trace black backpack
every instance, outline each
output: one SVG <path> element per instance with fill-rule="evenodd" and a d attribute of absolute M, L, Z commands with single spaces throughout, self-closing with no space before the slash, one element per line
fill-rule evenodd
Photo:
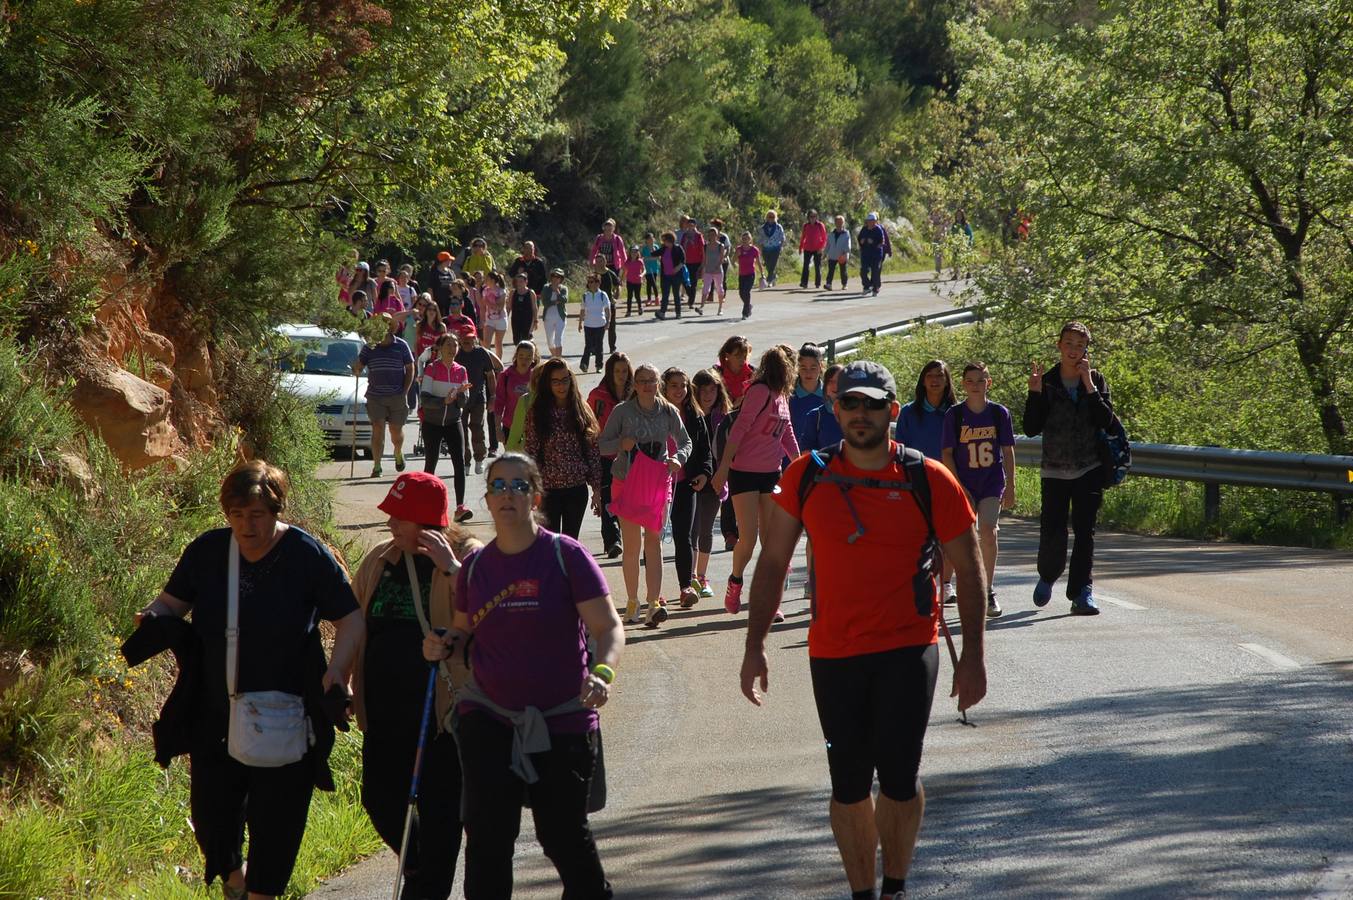
<path fill-rule="evenodd" d="M 799 483 L 798 494 L 800 517 L 813 490 L 822 482 L 834 483 L 841 489 L 858 531 L 847 539 L 852 545 L 864 532 L 864 528 L 849 498 L 849 491 L 855 487 L 907 491 L 914 499 L 926 525 L 927 537 L 923 543 L 912 582 L 916 613 L 928 617 L 934 613 L 935 580 L 943 571 L 940 543 L 934 527 L 930 486 L 925 470 L 925 457 L 920 451 L 899 444 L 894 459 L 906 476 L 906 481 L 842 475 L 829 471 L 830 464 L 840 451 L 839 444 L 835 447 L 809 452 L 807 467 Z M 815 591 L 811 591 L 814 618 L 816 614 Z M 814 575 L 810 569 L 810 584 Z"/>
<path fill-rule="evenodd" d="M 1111 414 L 1110 424 L 1097 432 L 1099 457 L 1104 476 L 1104 487 L 1112 487 L 1122 483 L 1129 473 L 1132 466 L 1131 446 L 1124 427 L 1116 414 Z"/>

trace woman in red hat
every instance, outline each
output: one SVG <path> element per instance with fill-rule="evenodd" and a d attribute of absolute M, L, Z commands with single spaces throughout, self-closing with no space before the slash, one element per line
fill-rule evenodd
<path fill-rule="evenodd" d="M 428 670 L 419 657 L 423 638 L 434 628 L 451 628 L 456 581 L 461 559 L 481 545 L 448 520 L 448 493 L 442 480 L 426 471 L 400 474 L 377 509 L 387 514 L 391 537 L 373 548 L 364 558 L 354 579 L 354 592 L 366 620 L 366 637 L 358 654 L 353 676 L 353 703 L 358 725 L 364 732 L 362 802 L 378 834 L 396 853 L 401 845 L 404 819 L 419 731 Z M 444 677 L 436 684 L 437 729 L 425 745 L 418 810 L 404 866 L 407 896 L 444 899 L 450 895 L 461 838 L 460 804 L 461 772 L 455 737 L 442 724 L 454 698 Z"/>

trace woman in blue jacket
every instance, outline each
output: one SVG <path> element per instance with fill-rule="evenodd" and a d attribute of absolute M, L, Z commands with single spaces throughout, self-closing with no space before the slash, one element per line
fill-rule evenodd
<path fill-rule="evenodd" d="M 800 446 L 801 451 L 819 450 L 837 446 L 843 438 L 843 433 L 834 413 L 834 405 L 837 393 L 837 378 L 843 366 L 835 363 L 827 369 L 822 380 L 824 395 L 822 405 L 808 416 L 804 430 L 804 439 Z"/>
<path fill-rule="evenodd" d="M 957 403 L 949 369 L 945 361 L 931 360 L 924 365 L 918 377 L 914 400 L 902 406 L 895 428 L 895 437 L 901 444 L 918 449 L 928 458 L 941 462 L 942 427 L 946 411 Z"/>

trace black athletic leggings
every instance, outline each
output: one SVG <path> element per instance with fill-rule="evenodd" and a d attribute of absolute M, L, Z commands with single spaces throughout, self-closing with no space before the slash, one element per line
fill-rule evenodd
<path fill-rule="evenodd" d="M 840 658 L 810 658 L 810 673 L 818 714 L 826 744 L 834 800 L 843 804 L 859 803 L 869 797 L 876 770 L 882 795 L 900 803 L 914 799 L 918 792 L 918 771 L 937 678 L 938 660 L 937 643 Z"/>
<path fill-rule="evenodd" d="M 626 282 L 627 298 L 626 303 L 627 311 L 626 316 L 633 315 L 633 310 L 637 306 L 640 312 L 643 312 L 642 284 L 638 283 Z"/>
<path fill-rule="evenodd" d="M 588 486 L 584 484 L 570 487 L 545 489 L 543 509 L 546 519 L 546 526 L 549 530 L 577 538 L 588 506 Z"/>
<path fill-rule="evenodd" d="M 455 500 L 457 506 L 463 505 L 466 486 L 465 454 L 463 444 L 463 428 L 458 416 L 441 425 L 422 422 L 422 437 L 424 452 L 425 472 L 435 474 L 439 460 L 441 447 L 444 440 L 452 462 Z"/>
<path fill-rule="evenodd" d="M 707 488 L 696 495 L 696 516 L 693 528 L 693 542 L 697 551 L 706 554 L 712 552 L 713 542 L 713 527 L 720 508 L 720 501 L 718 495 L 711 489 Z"/>
<path fill-rule="evenodd" d="M 659 296 L 658 281 L 658 277 L 656 273 L 650 272 L 646 272 L 645 277 L 646 297 L 649 302 L 656 302 Z"/>
<path fill-rule="evenodd" d="M 671 509 L 672 538 L 675 549 L 675 564 L 678 580 L 679 589 L 684 590 L 690 585 L 692 579 L 693 565 L 692 537 L 696 505 L 696 494 L 692 489 L 689 481 L 680 481 L 675 485 Z"/>

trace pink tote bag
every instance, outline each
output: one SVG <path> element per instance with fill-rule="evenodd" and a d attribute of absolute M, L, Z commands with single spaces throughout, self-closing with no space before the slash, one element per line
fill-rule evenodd
<path fill-rule="evenodd" d="M 662 529 L 667 514 L 672 492 L 672 479 L 666 465 L 653 459 L 643 452 L 636 450 L 633 455 L 626 478 L 614 480 L 612 486 L 612 500 L 608 508 L 613 515 L 638 524 L 647 529 L 658 531 Z"/>

